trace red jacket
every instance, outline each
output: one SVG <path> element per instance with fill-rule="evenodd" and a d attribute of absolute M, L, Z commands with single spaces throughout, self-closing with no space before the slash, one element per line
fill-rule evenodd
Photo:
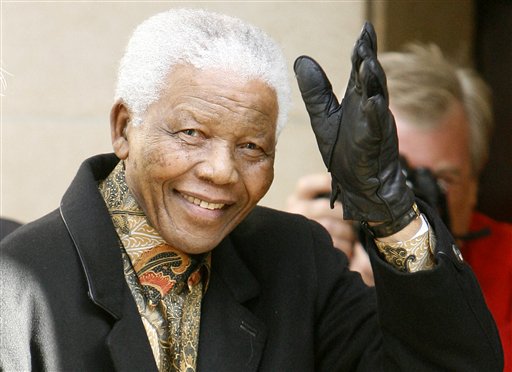
<path fill-rule="evenodd" d="M 463 248 L 463 256 L 472 268 L 478 279 L 488 306 L 494 318 L 500 333 L 505 359 L 505 372 L 512 372 L 512 224 L 496 221 L 479 213 L 473 213 L 470 231 L 474 232 L 486 228 L 490 228 L 490 235 L 466 242 Z"/>

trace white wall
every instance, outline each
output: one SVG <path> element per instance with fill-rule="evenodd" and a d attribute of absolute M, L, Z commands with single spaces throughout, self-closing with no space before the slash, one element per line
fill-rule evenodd
<path fill-rule="evenodd" d="M 83 159 L 97 153 L 110 152 L 109 116 L 117 65 L 130 34 L 136 25 L 152 14 L 174 7 L 204 7 L 240 17 L 262 27 L 282 45 L 289 62 L 294 103 L 288 125 L 279 139 L 275 182 L 262 204 L 283 209 L 286 196 L 294 186 L 299 176 L 312 171 L 324 171 L 302 101 L 293 77 L 292 67 L 294 59 L 301 54 L 310 54 L 323 65 L 338 93 L 344 91 L 350 67 L 351 48 L 363 23 L 364 1 L 330 2 L 171 2 L 167 3 L 135 2 L 128 3 L 76 2 L 2 3 L 1 58 L 7 84 L 1 101 L 0 150 L 1 155 L 0 182 L 0 215 L 26 222 L 34 219 L 56 208 L 62 195 Z"/>

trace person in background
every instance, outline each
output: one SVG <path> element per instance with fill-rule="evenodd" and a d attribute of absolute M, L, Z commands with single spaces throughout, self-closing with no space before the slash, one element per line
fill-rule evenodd
<path fill-rule="evenodd" d="M 396 128 L 388 107 L 385 77 L 376 57 L 376 38 L 372 26 L 365 25 L 353 53 L 353 68 L 341 116 L 325 74 L 311 58 L 300 56 L 293 67 L 320 146 L 344 198 L 344 215 L 358 218 L 367 228 L 365 243 L 370 252 L 376 280 L 375 288 L 366 287 L 359 276 L 347 269 L 346 257 L 334 247 L 328 233 L 317 223 L 302 216 L 256 206 L 271 186 L 277 137 L 285 123 L 289 98 L 288 70 L 280 48 L 266 33 L 236 18 L 197 9 L 175 9 L 151 17 L 138 26 L 130 40 L 120 66 L 115 101 L 109 114 L 113 152 L 86 159 L 54 212 L 21 227 L 0 242 L 1 325 L 0 370 L 107 371 L 395 371 L 400 370 L 501 371 L 503 357 L 497 330 L 471 269 L 461 261 L 452 236 L 432 210 L 414 196 L 401 172 L 396 137 Z M 386 197 L 380 198 L 373 179 L 377 178 Z M 351 156 L 368 160 L 354 165 Z M 332 133 L 333 125 L 344 129 Z"/>
<path fill-rule="evenodd" d="M 359 240 L 358 227 L 357 223 L 343 219 L 343 208 L 339 201 L 335 202 L 333 208 L 330 207 L 329 195 L 331 190 L 331 176 L 327 173 L 306 174 L 299 179 L 293 192 L 288 196 L 286 210 L 291 213 L 301 214 L 320 223 L 330 234 L 333 241 L 333 245 L 345 253 L 349 261 L 349 269 L 360 273 L 364 282 L 369 286 L 374 286 L 374 279 L 369 257 Z"/>
<path fill-rule="evenodd" d="M 493 121 L 490 90 L 487 85 L 472 69 L 460 67 L 448 60 L 436 45 L 411 44 L 404 51 L 382 53 L 379 58 L 386 74 L 390 100 L 390 108 L 396 121 L 400 153 L 412 169 L 429 169 L 446 197 L 446 221 L 461 248 L 462 255 L 473 269 L 479 281 L 487 303 L 497 323 L 505 353 L 505 371 L 512 372 L 512 225 L 504 222 L 498 222 L 476 211 L 479 178 L 488 158 Z M 351 261 L 351 269 L 359 271 L 367 284 L 373 284 L 370 263 L 362 251 L 353 223 L 342 219 L 340 202 L 336 202 L 334 209 L 330 209 L 328 200 L 319 196 L 330 192 L 330 178 L 324 174 L 311 174 L 300 179 L 293 194 L 287 200 L 287 210 L 305 215 L 319 222 L 330 232 L 335 246 L 345 252 Z"/>

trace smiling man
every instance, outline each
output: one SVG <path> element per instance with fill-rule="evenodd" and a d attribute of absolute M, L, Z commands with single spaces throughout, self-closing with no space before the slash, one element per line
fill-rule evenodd
<path fill-rule="evenodd" d="M 0 366 L 3 370 L 258 371 L 501 370 L 502 354 L 498 334 L 470 268 L 464 264 L 445 226 L 408 190 L 400 168 L 395 122 L 388 109 L 385 77 L 376 58 L 376 40 L 372 27 L 366 24 L 353 52 L 353 69 L 342 108 L 321 68 L 310 57 L 299 57 L 293 67 L 324 159 L 333 179 L 334 193 L 343 197 L 346 217 L 359 219 L 365 227 L 376 278 L 376 289 L 367 288 L 358 275 L 348 270 L 346 257 L 334 248 L 327 232 L 316 223 L 299 216 L 256 206 L 272 184 L 276 139 L 286 120 L 289 95 L 286 64 L 278 46 L 261 31 L 237 19 L 199 10 L 175 10 L 156 15 L 140 25 L 133 34 L 120 65 L 115 102 L 111 111 L 111 131 L 114 154 L 96 156 L 85 161 L 63 198 L 59 209 L 18 229 L 1 243 L 1 325 Z"/>
<path fill-rule="evenodd" d="M 115 152 L 126 168 L 126 183 L 150 222 L 166 242 L 189 254 L 205 253 L 212 250 L 236 226 L 242 221 L 269 189 L 273 179 L 273 167 L 276 142 L 276 124 L 278 109 L 276 94 L 272 88 L 260 80 L 240 78 L 228 70 L 216 69 L 202 70 L 189 65 L 177 65 L 165 80 L 165 86 L 159 98 L 149 106 L 144 115 L 143 124 L 136 126 L 130 125 L 130 110 L 120 99 L 112 111 L 112 135 Z"/>

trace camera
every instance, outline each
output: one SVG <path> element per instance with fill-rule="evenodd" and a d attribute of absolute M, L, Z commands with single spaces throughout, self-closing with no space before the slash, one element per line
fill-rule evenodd
<path fill-rule="evenodd" d="M 435 176 L 430 169 L 423 167 L 415 168 L 411 168 L 404 157 L 400 157 L 402 167 L 402 171 L 405 175 L 407 184 L 412 190 L 416 196 L 425 202 L 431 207 L 436 210 L 446 226 L 450 229 L 450 220 L 445 191 Z"/>

